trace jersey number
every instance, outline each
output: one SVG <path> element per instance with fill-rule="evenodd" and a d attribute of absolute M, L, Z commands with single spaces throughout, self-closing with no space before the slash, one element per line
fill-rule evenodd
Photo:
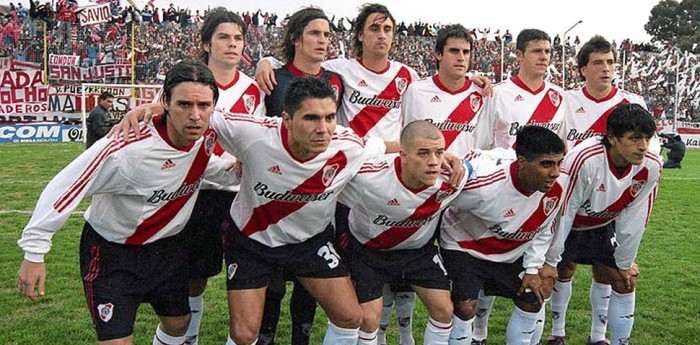
<path fill-rule="evenodd" d="M 340 262 L 340 258 L 335 249 L 332 243 L 328 242 L 327 244 L 319 248 L 317 255 L 321 257 L 327 261 L 329 268 L 333 269 L 338 266 Z"/>

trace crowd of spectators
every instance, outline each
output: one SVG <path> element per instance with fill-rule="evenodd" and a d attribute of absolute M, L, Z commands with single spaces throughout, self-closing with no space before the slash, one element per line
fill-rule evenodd
<path fill-rule="evenodd" d="M 49 54 L 80 55 L 82 68 L 101 64 L 131 64 L 132 54 L 136 72 L 136 81 L 144 83 L 158 83 L 173 64 L 184 57 L 193 56 L 198 49 L 198 27 L 206 13 L 179 8 L 171 4 L 168 8 L 147 7 L 139 11 L 129 6 L 122 8 L 111 2 L 112 17 L 110 22 L 82 27 L 77 21 L 78 8 L 74 0 L 59 0 L 54 9 L 49 2 L 41 5 L 37 0 L 27 8 L 21 3 L 10 3 L 0 24 L 0 55 L 22 61 L 43 64 L 43 37 L 47 38 Z M 657 49 L 651 44 L 634 45 L 629 39 L 620 42 L 612 41 L 620 53 L 617 86 L 644 95 L 650 108 L 658 118 L 672 117 L 677 92 L 679 118 L 691 121 L 700 121 L 698 106 L 700 99 L 700 66 L 697 55 L 681 52 L 672 47 Z M 515 34 L 507 30 L 475 27 L 471 32 L 475 42 L 471 67 L 473 71 L 489 76 L 496 82 L 515 74 L 518 68 L 515 53 Z M 433 51 L 435 36 L 441 25 L 421 22 L 410 23 L 398 22 L 392 58 L 412 66 L 423 77 L 435 74 L 436 66 Z M 274 54 L 289 14 L 280 20 L 277 13 L 259 11 L 239 13 L 248 26 L 243 61 L 239 69 L 250 75 L 254 75 L 254 66 L 261 57 Z M 561 86 L 564 71 L 567 90 L 581 85 L 575 59 L 577 47 L 583 43 L 579 37 L 562 39 L 556 34 L 553 39 L 552 56 L 548 80 Z M 353 53 L 350 45 L 354 23 L 352 19 L 332 17 L 332 43 L 328 58 L 352 57 Z M 562 43 L 566 54 L 565 64 L 562 70 Z M 107 82 L 131 82 L 127 80 L 111 80 Z"/>

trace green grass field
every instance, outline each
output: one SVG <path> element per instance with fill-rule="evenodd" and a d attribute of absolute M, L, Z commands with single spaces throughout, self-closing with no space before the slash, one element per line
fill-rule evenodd
<path fill-rule="evenodd" d="M 47 257 L 47 295 L 36 303 L 19 295 L 16 288 L 17 274 L 23 255 L 16 243 L 40 193 L 51 177 L 83 150 L 83 144 L 7 144 L 0 147 L 0 344 L 95 344 L 96 340 L 84 299 L 78 265 L 78 243 L 83 222 L 82 215 L 75 214 L 54 237 L 54 247 Z M 700 337 L 696 331 L 700 326 L 700 209 L 700 150 L 689 150 L 682 169 L 664 171 L 655 208 L 637 259 L 641 272 L 638 283 L 636 320 L 632 340 L 632 344 L 700 344 Z M 224 344 L 228 330 L 228 319 L 223 276 L 211 280 L 205 299 L 205 313 L 201 332 L 202 344 Z M 570 304 L 567 331 L 572 345 L 585 344 L 589 327 L 588 289 L 590 285 L 590 271 L 582 267 L 575 278 L 574 295 Z M 489 344 L 504 344 L 506 326 L 512 310 L 512 302 L 498 298 L 490 322 Z M 137 317 L 134 344 L 150 344 L 157 320 L 149 306 L 144 304 Z M 278 344 L 289 344 L 290 318 L 285 299 L 277 340 Z M 427 315 L 424 307 L 418 303 L 415 314 L 414 331 L 417 343 L 421 343 Z M 326 323 L 324 314 L 319 308 L 313 333 L 312 344 L 321 344 Z M 389 333 L 389 344 L 398 344 L 394 324 Z M 85 210 L 88 204 L 84 201 L 78 210 Z"/>

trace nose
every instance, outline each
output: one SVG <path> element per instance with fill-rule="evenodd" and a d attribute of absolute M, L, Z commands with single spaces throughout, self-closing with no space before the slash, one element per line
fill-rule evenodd
<path fill-rule="evenodd" d="M 552 168 L 550 172 L 550 177 L 555 179 L 559 177 L 561 173 L 561 168 L 560 166 L 556 166 Z"/>
<path fill-rule="evenodd" d="M 646 138 L 642 138 L 644 139 L 638 141 L 638 147 L 641 152 L 645 152 L 648 150 L 649 144 L 650 139 Z"/>

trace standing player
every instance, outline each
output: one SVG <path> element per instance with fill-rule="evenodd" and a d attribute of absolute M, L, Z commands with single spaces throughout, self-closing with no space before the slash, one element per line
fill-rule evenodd
<path fill-rule="evenodd" d="M 662 165 L 660 157 L 648 151 L 650 140 L 654 135 L 656 127 L 652 116 L 639 104 L 620 104 L 613 109 L 607 120 L 605 136 L 585 139 L 567 155 L 563 168 L 570 181 L 566 191 L 561 220 L 552 245 L 547 254 L 547 266 L 554 267 L 559 263 L 561 267 L 568 267 L 572 263 L 593 265 L 594 282 L 612 286 L 607 313 L 603 314 L 610 326 L 612 344 L 617 345 L 628 344 L 634 320 L 636 278 L 638 271 L 634 262 L 654 202 Z M 606 344 L 604 326 L 592 334 L 588 344 Z M 557 338 L 563 340 L 555 344 L 565 344 L 564 338 Z M 595 315 L 593 322 L 599 321 Z"/>
<path fill-rule="evenodd" d="M 470 344 L 472 324 L 476 315 L 477 297 L 481 288 L 489 295 L 497 295 L 512 299 L 516 304 L 507 329 L 507 344 L 529 345 L 544 299 L 548 297 L 556 275 L 554 268 L 541 268 L 544 262 L 544 255 L 550 245 L 554 224 L 563 196 L 563 188 L 558 179 L 566 145 L 556 134 L 545 128 L 537 126 L 524 126 L 517 135 L 516 144 L 517 160 L 510 164 L 479 167 L 475 178 L 469 181 L 460 195 L 448 208 L 443 217 L 440 239 L 441 253 L 448 273 L 452 281 L 452 298 L 454 306 L 453 328 L 449 344 Z"/>
<path fill-rule="evenodd" d="M 247 27 L 240 16 L 221 7 L 208 11 L 200 30 L 201 50 L 198 57 L 210 68 L 215 77 L 220 97 L 216 104 L 217 109 L 238 113 L 261 115 L 264 111 L 263 101 L 264 96 L 256 84 L 251 78 L 237 70 L 245 44 L 244 40 Z M 199 331 L 203 312 L 203 295 L 207 285 L 208 278 L 216 275 L 220 272 L 223 259 L 222 237 L 223 233 L 222 227 L 227 220 L 227 212 L 239 188 L 238 185 L 221 185 L 205 179 L 202 183 L 202 189 L 184 233 L 188 244 L 190 283 L 190 306 L 192 310 L 192 317 L 187 333 L 188 344 L 197 344 Z M 136 108 L 134 113 L 159 113 L 163 110 L 157 103 Z M 217 142 L 213 153 L 229 161 L 234 161 L 233 157 L 226 153 Z"/>
<path fill-rule="evenodd" d="M 404 128 L 401 135 L 401 148 L 399 156 L 387 156 L 365 164 L 343 192 L 339 200 L 351 208 L 349 222 L 351 236 L 348 250 L 351 254 L 351 272 L 358 298 L 363 311 L 363 318 L 358 344 L 376 344 L 382 310 L 383 286 L 390 281 L 408 284 L 416 291 L 427 307 L 430 316 L 424 339 L 424 344 L 447 344 L 451 328 L 452 308 L 449 291 L 450 283 L 433 240 L 440 213 L 456 196 L 468 178 L 463 179 L 457 189 L 448 184 L 446 176 L 440 174 L 440 165 L 445 149 L 445 141 L 440 131 L 433 125 L 424 121 L 413 121 Z"/>
<path fill-rule="evenodd" d="M 80 263 L 86 299 L 100 344 L 131 344 L 136 311 L 141 303 L 150 303 L 161 320 L 152 344 L 183 344 L 190 317 L 187 295 L 187 260 L 183 241 L 178 237 L 195 203 L 201 179 L 205 176 L 221 183 L 234 183 L 233 179 L 221 175 L 223 168 L 207 167 L 217 136 L 209 128 L 209 118 L 219 94 L 213 75 L 202 62 L 185 61 L 174 66 L 166 76 L 162 101 L 165 112 L 151 124 L 139 128 L 140 140 L 127 142 L 125 137 L 101 139 L 55 176 L 40 197 L 34 213 L 17 244 L 26 252 L 20 269 L 18 286 L 21 292 L 35 300 L 37 284 L 40 296 L 44 295 L 45 270 L 44 257 L 51 247 L 51 237 L 64 223 L 83 198 L 92 195 L 92 202 L 85 215 L 86 221 L 81 238 Z"/>
<path fill-rule="evenodd" d="M 317 8 L 305 8 L 296 12 L 289 18 L 280 47 L 280 60 L 286 64 L 274 70 L 274 76 L 278 83 L 269 96 L 264 99 L 268 116 L 281 117 L 284 109 L 284 96 L 292 82 L 306 76 L 315 76 L 328 81 L 336 93 L 336 102 L 341 97 L 343 88 L 341 78 L 336 74 L 321 68 L 321 62 L 325 59 L 330 41 L 330 26 L 328 18 L 322 10 Z M 306 291 L 302 285 L 295 281 L 294 288 L 290 302 L 290 312 L 292 319 L 292 335 L 291 344 L 298 345 L 308 344 L 311 333 L 316 310 L 316 300 Z M 261 330 L 258 345 L 264 345 L 273 344 L 280 313 L 281 303 L 286 291 L 285 279 L 281 276 L 276 276 L 270 282 L 266 291 L 265 308 L 261 325 Z"/>
<path fill-rule="evenodd" d="M 606 126 L 609 115 L 617 105 L 632 103 L 638 104 L 646 109 L 646 105 L 642 96 L 612 87 L 617 56 L 614 47 L 601 36 L 594 36 L 579 49 L 577 60 L 581 77 L 585 81 L 585 85 L 579 89 L 567 91 L 569 110 L 566 117 L 567 138 L 567 145 L 570 150 L 585 139 L 596 136 L 600 137 L 606 134 Z M 551 307 L 552 317 L 552 334 L 548 340 L 548 344 L 553 345 L 566 344 L 565 335 L 566 315 L 572 292 L 572 281 L 577 265 L 573 262 L 559 264 L 558 271 L 558 277 L 552 297 Z M 602 342 L 591 342 L 595 344 L 602 344 L 606 332 L 608 304 L 611 292 L 610 284 L 604 284 L 594 279 L 591 284 L 590 297 L 592 314 L 590 339 L 598 339 Z"/>
<path fill-rule="evenodd" d="M 524 29 L 518 35 L 516 42 L 516 56 L 519 63 L 519 70 L 517 75 L 494 86 L 492 96 L 487 101 L 477 123 L 476 136 L 476 147 L 480 149 L 503 148 L 512 147 L 519 129 L 526 125 L 542 126 L 556 132 L 563 140 L 565 136 L 565 115 L 568 110 L 563 89 L 544 80 L 551 57 L 550 37 L 543 31 L 535 29 Z M 485 344 L 489 316 L 495 297 L 482 295 L 479 299 L 478 316 L 475 322 L 474 345 Z M 544 321 L 544 308 L 541 312 L 541 326 Z"/>
<path fill-rule="evenodd" d="M 479 112 L 483 104 L 483 90 L 466 78 L 466 73 L 469 69 L 473 39 L 468 30 L 461 25 L 448 25 L 438 33 L 435 49 L 435 54 L 438 65 L 438 73 L 431 78 L 421 80 L 411 84 L 404 95 L 402 107 L 402 117 L 404 123 L 409 123 L 415 120 L 424 119 L 436 125 L 441 131 L 445 139 L 446 150 L 453 153 L 459 157 L 463 157 L 474 148 L 474 134 Z"/>

